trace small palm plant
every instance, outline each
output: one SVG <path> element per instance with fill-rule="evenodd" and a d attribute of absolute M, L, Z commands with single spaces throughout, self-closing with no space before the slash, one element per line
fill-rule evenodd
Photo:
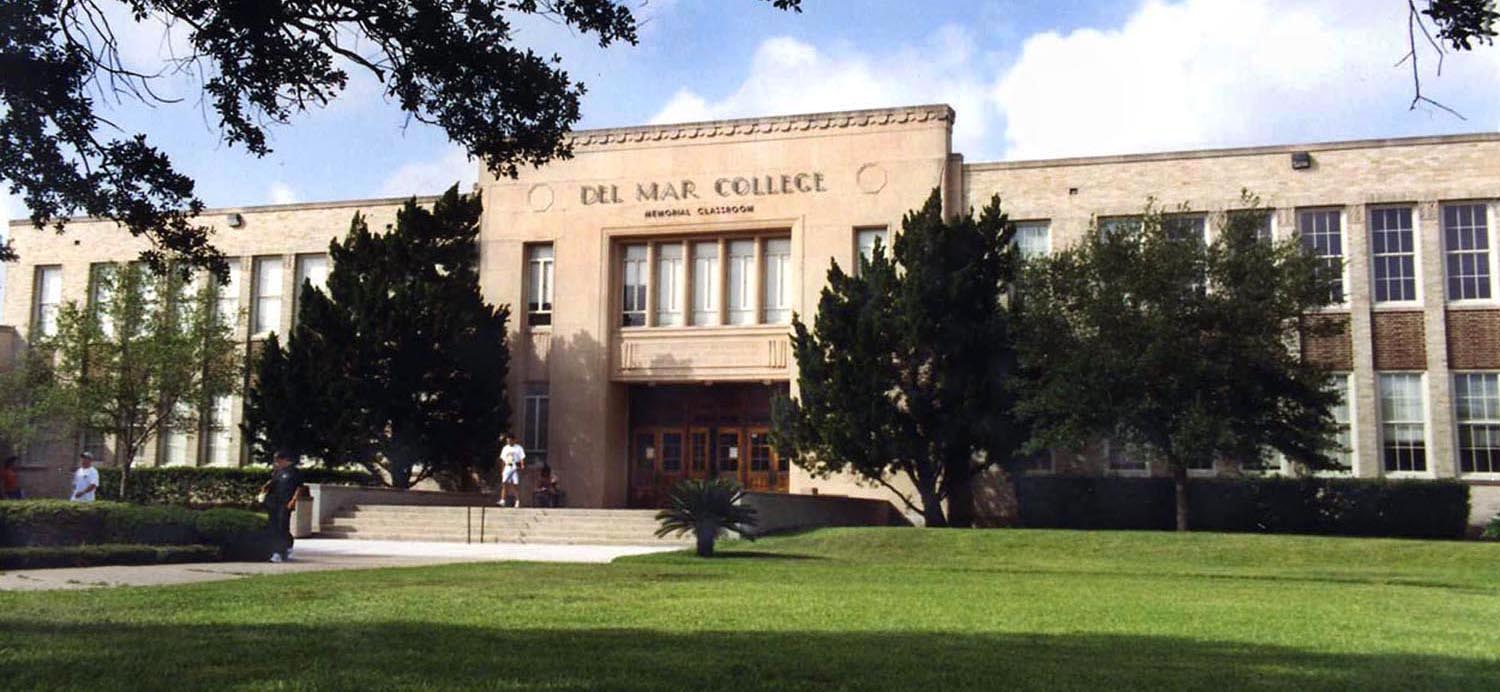
<path fill-rule="evenodd" d="M 744 491 L 737 482 L 722 477 L 708 480 L 691 479 L 680 482 L 669 491 L 669 507 L 660 511 L 656 517 L 662 526 L 655 532 L 658 537 L 694 532 L 697 542 L 697 554 L 701 557 L 712 557 L 716 540 L 721 531 L 731 531 L 751 540 L 755 539 L 751 532 L 757 523 L 756 510 L 743 504 Z"/>

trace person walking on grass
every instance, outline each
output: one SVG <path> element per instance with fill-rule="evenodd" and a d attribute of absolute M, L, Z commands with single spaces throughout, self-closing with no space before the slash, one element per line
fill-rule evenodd
<path fill-rule="evenodd" d="M 97 469 L 93 467 L 94 457 L 90 452 L 83 452 L 80 456 L 79 468 L 74 473 L 71 500 L 77 502 L 93 502 L 99 485 L 99 474 Z"/>
<path fill-rule="evenodd" d="M 271 479 L 263 486 L 264 500 L 269 516 L 269 532 L 273 550 L 270 561 L 276 563 L 290 560 L 294 541 L 290 526 L 291 517 L 302 488 L 302 476 L 295 466 L 295 455 L 287 450 L 275 452 Z"/>
<path fill-rule="evenodd" d="M 0 498 L 17 500 L 24 499 L 16 467 L 19 458 L 12 456 L 5 459 L 0 470 Z"/>
<path fill-rule="evenodd" d="M 502 469 L 500 506 L 511 506 L 509 498 L 514 498 L 514 507 L 520 507 L 520 471 L 525 468 L 525 452 L 523 447 L 517 443 L 513 435 L 507 434 L 503 436 L 504 445 L 500 454 Z"/>

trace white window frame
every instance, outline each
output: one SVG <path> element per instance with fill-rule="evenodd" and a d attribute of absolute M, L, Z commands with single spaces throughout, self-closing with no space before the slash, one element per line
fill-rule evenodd
<path fill-rule="evenodd" d="M 219 395 L 210 403 L 205 418 L 206 422 L 204 438 L 203 465 L 217 467 L 234 467 L 238 465 L 235 450 L 233 416 L 234 406 L 239 397 L 231 395 Z"/>
<path fill-rule="evenodd" d="M 550 440 L 549 430 L 550 422 L 550 388 L 545 384 L 531 385 L 523 400 L 522 412 L 523 418 L 523 435 L 522 440 L 528 459 L 537 459 L 543 464 L 547 464 L 547 457 Z"/>
<path fill-rule="evenodd" d="M 1050 220 L 1030 220 L 1015 223 L 1016 233 L 1012 241 L 1023 260 L 1029 260 L 1052 255 L 1053 250 L 1053 242 L 1050 224 Z M 1041 231 L 1043 249 L 1038 253 L 1028 253 L 1022 241 L 1023 235 L 1028 231 L 1037 231 Z"/>
<path fill-rule="evenodd" d="M 719 326 L 721 322 L 721 310 L 722 300 L 721 281 L 722 269 L 720 243 L 717 239 L 689 241 L 691 260 L 691 325 L 701 327 Z"/>
<path fill-rule="evenodd" d="M 1268 236 L 1261 238 L 1257 233 L 1257 239 L 1266 242 L 1275 243 L 1278 239 L 1278 232 L 1279 228 L 1276 208 L 1243 208 L 1226 210 L 1224 222 L 1229 222 L 1227 217 L 1239 214 L 1264 213 L 1266 219 L 1265 230 Z M 1208 239 L 1211 241 L 1217 239 L 1222 232 L 1221 224 L 1213 223 L 1214 219 L 1219 217 L 1212 217 L 1209 224 Z"/>
<path fill-rule="evenodd" d="M 757 289 L 756 278 L 758 271 L 756 259 L 756 240 L 751 238 L 730 238 L 725 244 L 726 266 L 726 286 L 724 292 L 726 304 L 726 323 L 735 326 L 746 326 L 755 324 L 757 320 L 756 298 L 755 294 Z M 736 247 L 749 250 L 749 254 L 734 254 Z M 737 303 L 734 299 L 737 292 L 741 300 Z"/>
<path fill-rule="evenodd" d="M 1432 454 L 1432 426 L 1430 420 L 1430 404 L 1428 397 L 1426 372 L 1417 371 L 1381 371 L 1376 373 L 1376 385 L 1379 444 L 1377 457 L 1380 471 L 1386 477 L 1432 477 L 1435 466 Z M 1424 468 L 1419 470 L 1388 470 L 1386 462 L 1386 442 L 1388 435 L 1387 426 L 1422 425 L 1423 464 Z M 1415 378 L 1417 383 L 1418 397 L 1417 401 L 1421 407 L 1420 419 L 1415 421 L 1407 420 L 1388 420 L 1384 392 L 1384 381 L 1393 377 Z"/>
<path fill-rule="evenodd" d="M 548 328 L 552 325 L 555 291 L 555 248 L 552 242 L 527 244 L 525 248 L 526 271 L 525 276 L 526 326 L 530 328 Z"/>
<path fill-rule="evenodd" d="M 1494 426 L 1500 431 L 1500 402 L 1485 404 L 1485 415 L 1478 418 L 1464 418 L 1460 416 L 1460 402 L 1458 392 L 1458 378 L 1480 377 L 1493 379 L 1493 388 L 1483 395 L 1487 400 L 1492 395 L 1500 400 L 1500 371 L 1490 371 L 1457 371 L 1453 372 L 1454 384 L 1453 395 L 1454 417 L 1454 438 L 1455 472 L 1459 477 L 1481 479 L 1485 480 L 1500 479 L 1500 453 L 1495 453 L 1496 458 L 1492 460 L 1490 471 L 1464 471 L 1463 466 L 1462 450 L 1464 438 L 1464 425 Z"/>
<path fill-rule="evenodd" d="M 40 265 L 35 268 L 33 278 L 32 332 L 45 337 L 54 336 L 57 332 L 59 312 L 63 302 L 63 269 L 61 265 Z M 56 295 L 48 298 L 49 276 L 51 285 Z"/>
<path fill-rule="evenodd" d="M 1138 462 L 1127 457 L 1124 451 L 1126 447 L 1117 443 L 1111 439 L 1105 439 L 1104 444 L 1104 464 L 1106 474 L 1123 477 L 1149 477 L 1151 473 L 1151 464 L 1150 460 Z M 1117 447 L 1120 451 L 1120 457 L 1128 461 L 1141 464 L 1141 468 L 1116 468 L 1112 462 Z"/>
<path fill-rule="evenodd" d="M 1326 305 L 1321 309 L 1331 311 L 1348 309 L 1351 292 L 1349 269 L 1348 215 L 1345 207 L 1333 206 L 1311 206 L 1294 208 L 1294 229 L 1299 242 L 1304 242 L 1303 237 L 1302 214 L 1307 213 L 1335 213 L 1339 221 L 1339 240 L 1341 252 L 1339 256 L 1340 274 L 1341 300 Z M 1331 255 L 1318 255 L 1320 260 L 1332 257 Z"/>
<path fill-rule="evenodd" d="M 251 331 L 254 336 L 261 336 L 280 331 L 284 318 L 284 285 L 286 257 L 279 255 L 264 255 L 253 258 Z M 277 265 L 276 280 L 269 283 L 266 279 L 268 265 Z M 271 317 L 262 307 L 275 304 L 274 320 L 267 318 Z M 274 289 L 274 293 L 267 292 L 268 288 Z"/>
<path fill-rule="evenodd" d="M 239 316 L 240 291 L 242 278 L 242 267 L 238 258 L 230 258 L 228 266 L 228 282 L 224 284 L 216 284 L 216 307 L 219 318 L 233 330 L 238 328 Z"/>
<path fill-rule="evenodd" d="M 761 267 L 760 267 L 762 302 L 760 309 L 761 323 L 766 324 L 787 324 L 791 323 L 793 286 L 792 267 L 793 250 L 789 236 L 762 238 Z M 773 255 L 771 249 L 773 244 L 785 246 L 785 252 Z"/>
<path fill-rule="evenodd" d="M 101 312 L 104 304 L 112 299 L 115 287 L 111 284 L 106 288 L 107 283 L 112 281 L 114 277 L 108 276 L 118 271 L 119 265 L 108 262 L 90 264 L 89 282 L 89 310 L 97 318 L 101 333 L 107 339 L 113 339 L 115 335 L 113 319 L 110 315 Z"/>
<path fill-rule="evenodd" d="M 1329 381 L 1341 381 L 1343 385 L 1344 402 L 1342 407 L 1345 412 L 1344 420 L 1338 422 L 1341 435 L 1348 438 L 1346 457 L 1348 462 L 1347 470 L 1326 469 L 1317 471 L 1315 475 L 1335 477 L 1348 477 L 1354 475 L 1355 465 L 1358 455 L 1358 437 L 1356 433 L 1358 416 L 1354 394 L 1353 372 L 1340 371 L 1329 374 Z M 1341 407 L 1335 407 L 1335 421 L 1339 420 L 1336 409 Z M 1384 462 L 1382 450 L 1381 469 Z"/>
<path fill-rule="evenodd" d="M 861 263 L 872 259 L 875 242 L 878 239 L 884 257 L 889 260 L 892 256 L 889 227 L 884 225 L 858 227 L 854 228 L 854 262 L 849 273 L 854 276 L 859 275 Z"/>
<path fill-rule="evenodd" d="M 665 327 L 680 327 L 685 325 L 685 305 L 686 255 L 685 242 L 664 242 L 657 244 L 655 253 L 656 263 L 656 300 L 654 325 Z"/>
<path fill-rule="evenodd" d="M 1408 204 L 1400 205 L 1380 205 L 1368 207 L 1366 211 L 1366 221 L 1370 291 L 1371 304 L 1381 307 L 1394 306 L 1408 307 L 1421 305 L 1423 300 L 1422 281 L 1422 262 L 1420 245 L 1421 233 L 1419 215 L 1416 208 Z M 1377 214 L 1405 211 L 1411 221 L 1407 232 L 1410 236 L 1411 248 L 1410 252 L 1377 252 L 1375 244 L 1375 219 Z M 1380 260 L 1386 258 L 1401 258 L 1409 256 L 1412 266 L 1412 274 L 1409 278 L 1412 287 L 1413 297 L 1408 299 L 1379 299 L 1379 292 L 1382 279 L 1379 273 Z M 1386 276 L 1385 280 L 1388 286 L 1392 279 Z"/>
<path fill-rule="evenodd" d="M 650 278 L 652 273 L 649 246 L 645 243 L 630 243 L 621 246 L 621 274 L 620 323 L 623 328 L 637 328 L 647 326 L 649 318 Z M 639 249 L 639 257 L 632 254 Z M 633 273 L 635 278 L 633 284 L 631 277 Z"/>
<path fill-rule="evenodd" d="M 1443 280 L 1443 295 L 1447 303 L 1453 305 L 1493 305 L 1500 302 L 1500 248 L 1497 248 L 1496 225 L 1500 218 L 1500 213 L 1495 202 L 1481 201 L 1454 201 L 1440 203 L 1438 224 L 1442 250 Z M 1485 211 L 1487 252 L 1480 253 L 1476 251 L 1456 250 L 1449 247 L 1446 220 L 1446 210 L 1451 207 L 1462 207 L 1465 206 L 1479 206 Z M 1448 262 L 1450 256 L 1458 252 L 1478 254 L 1488 262 L 1490 296 L 1486 298 L 1453 298 L 1450 286 L 1451 275 Z"/>
<path fill-rule="evenodd" d="M 196 456 L 191 444 L 191 426 L 183 423 L 179 420 L 175 426 L 163 430 L 159 438 L 158 453 L 159 465 L 164 467 L 179 466 L 195 466 Z M 187 404 L 179 403 L 177 407 L 179 417 L 185 409 L 191 411 Z M 173 457 L 180 452 L 180 458 Z"/>

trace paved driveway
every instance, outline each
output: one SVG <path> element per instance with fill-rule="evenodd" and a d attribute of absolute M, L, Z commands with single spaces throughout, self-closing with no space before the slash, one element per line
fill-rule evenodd
<path fill-rule="evenodd" d="M 286 563 L 210 563 L 142 566 L 115 566 L 26 570 L 0 572 L 0 590 L 39 590 L 162 585 L 215 581 L 258 575 L 313 571 L 427 565 L 467 562 L 507 561 L 605 563 L 620 557 L 678 550 L 681 546 L 610 546 L 511 544 L 478 544 L 347 540 L 335 539 L 299 539 L 296 544 L 293 561 Z"/>

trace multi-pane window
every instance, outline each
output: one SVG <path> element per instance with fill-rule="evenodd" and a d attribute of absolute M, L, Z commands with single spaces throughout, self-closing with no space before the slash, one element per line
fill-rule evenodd
<path fill-rule="evenodd" d="M 234 397 L 227 395 L 222 395 L 214 398 L 209 411 L 205 456 L 209 464 L 215 466 L 231 466 L 234 462 L 232 413 Z"/>
<path fill-rule="evenodd" d="M 877 244 L 881 247 L 882 255 L 887 258 L 893 256 L 889 242 L 888 230 L 884 227 L 856 229 L 855 237 L 858 256 L 853 270 L 857 275 L 861 261 L 868 262 L 873 258 L 875 248 Z"/>
<path fill-rule="evenodd" d="M 1447 291 L 1449 300 L 1483 300 L 1492 298 L 1492 250 L 1488 233 L 1487 209 L 1485 204 L 1457 204 L 1443 206 L 1443 223 L 1446 259 Z"/>
<path fill-rule="evenodd" d="M 1341 211 L 1337 210 L 1310 210 L 1298 212 L 1298 232 L 1302 242 L 1319 260 L 1319 275 L 1328 287 L 1329 303 L 1338 304 L 1345 302 L 1345 294 L 1343 277 L 1344 259 Z"/>
<path fill-rule="evenodd" d="M 790 322 L 791 286 L 791 246 L 789 238 L 768 239 L 764 245 L 763 304 L 764 322 L 773 324 Z"/>
<path fill-rule="evenodd" d="M 646 325 L 647 301 L 647 282 L 649 274 L 647 255 L 647 246 L 642 244 L 624 246 L 622 265 L 622 310 L 624 326 L 642 326 Z"/>
<path fill-rule="evenodd" d="M 1401 302 L 1417 300 L 1416 266 L 1412 208 L 1408 207 L 1376 208 L 1370 211 L 1371 255 L 1373 270 L 1375 302 Z"/>
<path fill-rule="evenodd" d="M 1022 259 L 1029 260 L 1047 256 L 1050 252 L 1050 229 L 1047 222 L 1024 222 L 1016 224 L 1016 234 L 1013 241 Z"/>
<path fill-rule="evenodd" d="M 316 255 L 301 255 L 297 257 L 297 285 L 299 293 L 303 284 L 308 282 L 314 289 L 325 290 L 329 273 L 329 259 L 327 255 L 318 254 Z"/>
<path fill-rule="evenodd" d="M 711 326 L 719 324 L 719 284 L 720 280 L 719 245 L 717 241 L 695 242 L 692 247 L 693 275 L 692 300 L 693 305 L 692 324 L 700 326 Z"/>
<path fill-rule="evenodd" d="M 100 329 L 104 337 L 112 339 L 114 335 L 114 322 L 109 310 L 105 310 L 105 306 L 111 302 L 113 298 L 117 265 L 110 263 L 98 263 L 91 266 L 90 277 L 90 309 L 98 321 Z"/>
<path fill-rule="evenodd" d="M 216 286 L 216 297 L 219 319 L 232 327 L 237 324 L 239 315 L 239 296 L 241 276 L 241 266 L 236 260 L 231 259 L 229 265 L 228 279 L 227 283 Z"/>
<path fill-rule="evenodd" d="M 179 403 L 177 407 L 175 425 L 166 432 L 162 437 L 161 463 L 166 466 L 178 466 L 187 465 L 191 462 L 188 425 L 184 422 L 190 412 L 186 405 Z"/>
<path fill-rule="evenodd" d="M 663 326 L 678 326 L 683 324 L 684 274 L 683 246 L 679 243 L 659 244 L 656 249 L 657 259 L 657 287 L 656 291 L 657 303 L 656 324 Z"/>
<path fill-rule="evenodd" d="M 1143 227 L 1143 219 L 1138 216 L 1101 217 L 1096 224 L 1101 238 L 1108 238 L 1123 235 L 1127 236 L 1139 234 Z"/>
<path fill-rule="evenodd" d="M 43 336 L 52 336 L 56 334 L 58 313 L 61 305 L 62 293 L 62 270 L 60 266 L 41 266 L 36 268 L 33 304 L 33 317 L 34 331 Z"/>
<path fill-rule="evenodd" d="M 526 293 L 528 326 L 543 326 L 552 324 L 555 261 L 553 244 L 530 244 L 526 249 L 527 270 L 526 275 Z"/>
<path fill-rule="evenodd" d="M 1256 239 L 1268 243 L 1273 241 L 1274 212 L 1270 209 L 1241 209 L 1228 212 L 1228 223 L 1243 223 L 1247 222 L 1253 225 Z"/>
<path fill-rule="evenodd" d="M 1461 473 L 1500 473 L 1500 372 L 1455 374 L 1454 391 L 1458 436 L 1459 469 Z"/>
<path fill-rule="evenodd" d="M 1168 239 L 1193 241 L 1199 244 L 1206 244 L 1206 217 L 1198 214 L 1175 214 L 1162 217 L 1161 221 L 1163 233 Z"/>
<path fill-rule="evenodd" d="M 1422 472 L 1427 470 L 1426 447 L 1425 404 L 1422 389 L 1423 375 L 1416 373 L 1387 373 L 1379 375 L 1379 388 L 1381 420 L 1383 469 L 1387 472 Z"/>
<path fill-rule="evenodd" d="M 254 288 L 254 301 L 252 327 L 252 332 L 257 334 L 271 332 L 280 328 L 282 308 L 282 289 L 284 274 L 284 265 L 282 257 L 260 257 L 255 259 L 253 284 Z"/>
<path fill-rule="evenodd" d="M 1329 455 L 1337 466 L 1336 471 L 1345 473 L 1352 472 L 1353 439 L 1352 434 L 1352 413 L 1349 396 L 1349 388 L 1350 375 L 1346 373 L 1335 373 L 1328 379 L 1328 388 L 1339 397 L 1338 402 L 1331 411 L 1336 424 L 1335 440 L 1338 447 L 1329 451 Z"/>
<path fill-rule="evenodd" d="M 528 459 L 545 465 L 547 456 L 550 395 L 546 384 L 532 386 L 523 401 L 523 443 Z"/>
<path fill-rule="evenodd" d="M 1124 474 L 1143 474 L 1148 472 L 1149 468 L 1146 462 L 1136 460 L 1129 455 L 1125 445 L 1109 440 L 1106 444 L 1106 456 L 1108 469 L 1112 472 Z"/>
<path fill-rule="evenodd" d="M 727 262 L 727 308 L 728 322 L 734 326 L 754 323 L 754 288 L 755 240 L 733 240 L 728 243 Z"/>

